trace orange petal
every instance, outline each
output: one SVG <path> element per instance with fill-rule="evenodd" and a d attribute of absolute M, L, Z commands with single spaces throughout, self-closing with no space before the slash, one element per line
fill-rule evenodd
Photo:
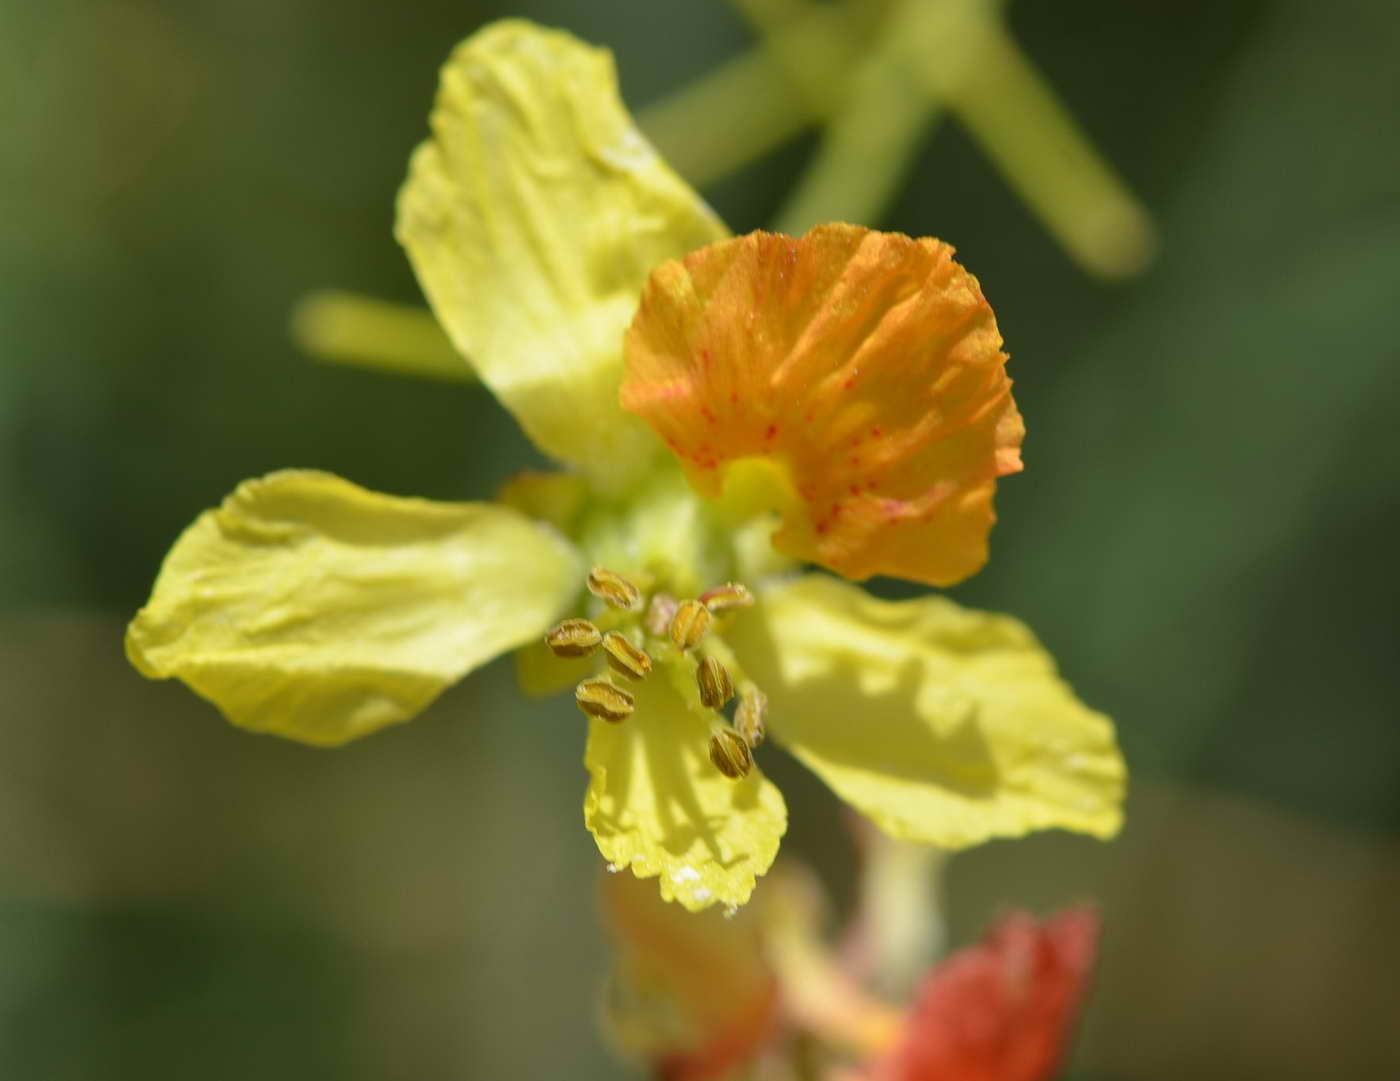
<path fill-rule="evenodd" d="M 621 404 L 645 418 L 678 456 L 694 488 L 712 499 L 759 477 L 783 522 L 772 539 L 779 550 L 858 580 L 883 573 L 940 586 L 960 581 L 984 565 L 996 477 L 1020 470 L 1024 427 L 1012 397 L 996 321 L 976 279 L 953 260 L 949 244 L 836 223 L 815 228 L 799 239 L 759 232 L 713 244 L 653 271 L 628 334 Z"/>
<path fill-rule="evenodd" d="M 1070 909 L 1042 922 L 1021 911 L 1008 915 L 977 944 L 957 952 L 933 969 L 925 980 L 900 1043 L 872 1070 L 872 1081 L 1046 1081 L 1056 1075 L 1094 964 L 1100 923 L 1093 908 Z"/>

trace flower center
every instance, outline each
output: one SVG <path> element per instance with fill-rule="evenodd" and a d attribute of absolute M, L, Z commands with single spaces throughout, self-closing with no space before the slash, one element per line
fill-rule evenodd
<path fill-rule="evenodd" d="M 690 707 L 711 716 L 710 757 L 716 769 L 733 780 L 746 776 L 752 768 L 752 752 L 764 739 L 767 698 L 744 674 L 721 632 L 731 614 L 754 603 L 753 593 L 741 583 L 727 582 L 684 600 L 661 588 L 651 590 L 607 568 L 595 567 L 586 578 L 589 591 L 605 605 L 594 619 L 568 618 L 550 629 L 544 640 L 558 656 L 574 658 L 601 653 L 600 673 L 576 685 L 575 700 L 584 714 L 613 724 L 625 721 L 635 711 L 635 698 L 625 685 L 648 679 L 659 664 Z M 732 720 L 722 712 L 737 698 Z"/>

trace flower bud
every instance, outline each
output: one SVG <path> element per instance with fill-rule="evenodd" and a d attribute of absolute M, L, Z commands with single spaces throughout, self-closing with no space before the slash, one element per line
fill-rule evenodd
<path fill-rule="evenodd" d="M 721 663 L 713 657 L 707 656 L 701 660 L 696 673 L 697 682 L 702 703 L 708 708 L 719 710 L 733 697 L 734 691 L 729 673 Z"/>
<path fill-rule="evenodd" d="M 754 603 L 753 593 L 741 583 L 730 582 L 706 591 L 697 599 L 713 613 L 717 614 L 740 607 L 751 607 Z"/>
<path fill-rule="evenodd" d="M 683 650 L 691 649 L 701 641 L 708 630 L 713 619 L 707 607 L 697 600 L 686 600 L 680 604 L 670 624 L 669 635 L 677 647 Z"/>
<path fill-rule="evenodd" d="M 602 639 L 599 629 L 586 619 L 572 618 L 561 622 L 549 630 L 545 636 L 545 642 L 557 656 L 574 658 L 588 656 L 599 644 Z"/>
<path fill-rule="evenodd" d="M 742 693 L 735 714 L 734 723 L 737 731 L 750 748 L 755 748 L 762 744 L 766 735 L 766 717 L 768 702 L 767 696 L 756 687 L 747 686 Z"/>
<path fill-rule="evenodd" d="M 632 713 L 635 707 L 635 700 L 631 694 L 601 677 L 582 681 L 576 688 L 576 703 L 586 715 L 614 723 L 622 721 Z"/>
<path fill-rule="evenodd" d="M 600 598 L 613 608 L 626 611 L 634 611 L 639 607 L 641 598 L 640 590 L 631 581 L 616 573 L 601 567 L 593 567 L 587 577 L 587 587 L 592 594 Z"/>
<path fill-rule="evenodd" d="M 716 730 L 709 741 L 709 754 L 712 762 L 718 771 L 730 779 L 739 779 L 748 775 L 752 767 L 752 756 L 749 746 L 733 729 L 725 727 Z"/>
<path fill-rule="evenodd" d="M 633 680 L 642 680 L 650 673 L 652 665 L 651 659 L 646 652 L 635 645 L 623 635 L 616 632 L 609 632 L 602 641 L 605 658 L 610 666 L 616 671 Z"/>
<path fill-rule="evenodd" d="M 679 601 L 670 593 L 660 591 L 652 594 L 643 624 L 649 634 L 659 637 L 666 635 L 679 606 Z"/>

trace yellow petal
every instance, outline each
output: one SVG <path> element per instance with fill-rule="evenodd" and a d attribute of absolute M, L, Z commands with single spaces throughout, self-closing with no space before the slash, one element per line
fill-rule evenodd
<path fill-rule="evenodd" d="M 704 496 L 731 502 L 735 489 L 756 490 L 783 518 L 772 543 L 782 552 L 860 580 L 880 573 L 943 586 L 973 574 L 986 560 L 996 478 L 1021 469 L 1019 449 L 1024 429 L 1011 394 L 997 324 L 976 280 L 954 261 L 945 243 L 837 224 L 817 227 L 798 239 L 763 232 L 726 240 L 659 267 L 649 280 L 627 339 L 622 404 L 647 419 L 683 464 L 693 486 Z"/>
<path fill-rule="evenodd" d="M 770 867 L 786 825 L 786 809 L 780 792 L 755 769 L 745 778 L 734 782 L 720 774 L 708 758 L 710 721 L 687 707 L 666 680 L 655 676 L 636 687 L 637 710 L 621 724 L 591 721 L 585 761 L 591 777 L 584 804 L 585 821 L 605 858 L 616 868 L 630 868 L 639 878 L 658 876 L 661 896 L 696 912 L 716 903 L 739 905 L 747 901 L 758 877 Z"/>
<path fill-rule="evenodd" d="M 859 588 L 824 575 L 811 575 L 774 587 L 725 634 L 746 671 L 769 695 L 769 730 L 842 797 L 896 837 L 957 848 L 1055 826 L 1107 838 L 1119 829 L 1126 774 L 1109 719 L 1083 705 L 1056 673 L 1053 661 L 1025 626 L 1011 617 L 965 609 L 940 596 L 893 603 L 872 598 Z"/>
<path fill-rule="evenodd" d="M 619 97 L 611 54 L 519 19 L 491 24 L 460 45 L 444 68 L 431 123 L 433 137 L 416 150 L 398 204 L 397 233 L 442 324 L 454 342 L 543 452 L 599 473 L 614 473 L 653 454 L 654 440 L 644 425 L 618 407 L 622 335 L 635 309 L 642 283 L 655 265 L 726 235 L 723 226 L 703 201 L 666 166 L 634 126 Z"/>
<path fill-rule="evenodd" d="M 577 474 L 562 472 L 543 472 L 526 470 L 509 479 L 497 490 L 496 501 L 517 510 L 529 517 L 548 522 L 565 533 L 569 533 L 587 504 L 590 492 L 586 481 Z"/>
<path fill-rule="evenodd" d="M 497 505 L 437 503 L 373 493 L 327 473 L 288 470 L 244 483 L 216 510 L 206 512 L 178 539 L 163 565 L 149 602 L 130 624 L 125 645 L 131 662 L 149 678 L 177 677 L 215 704 L 236 725 L 321 745 L 338 744 L 413 716 L 463 674 L 544 631 L 578 593 L 584 571 L 575 550 L 553 530 Z"/>

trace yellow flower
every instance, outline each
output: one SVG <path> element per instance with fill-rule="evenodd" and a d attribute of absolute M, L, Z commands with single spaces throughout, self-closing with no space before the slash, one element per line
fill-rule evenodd
<path fill-rule="evenodd" d="M 178 539 L 126 640 L 132 662 L 151 678 L 179 677 L 240 726 L 327 746 L 409 719 L 465 673 L 514 648 L 526 690 L 568 688 L 589 720 L 584 820 L 610 864 L 659 881 L 662 896 L 692 909 L 743 903 L 774 859 L 787 816 L 782 797 L 756 764 L 765 730 L 889 833 L 951 848 L 1055 825 L 1106 837 L 1117 829 L 1125 775 L 1108 720 L 1078 703 L 1030 632 L 1012 618 L 966 610 L 939 596 L 887 603 L 827 574 L 798 572 L 809 561 L 857 579 L 881 572 L 947 585 L 983 562 L 995 477 L 1019 468 L 1020 429 L 990 308 L 945 245 L 832 225 L 796 241 L 763 233 L 735 239 L 638 134 L 620 101 L 608 53 L 514 19 L 488 26 L 461 45 L 444 68 L 429 139 L 415 154 L 400 198 L 397 232 L 451 340 L 543 451 L 570 468 L 511 480 L 495 503 L 443 504 L 371 493 L 329 474 L 289 470 L 246 483 Z"/>

